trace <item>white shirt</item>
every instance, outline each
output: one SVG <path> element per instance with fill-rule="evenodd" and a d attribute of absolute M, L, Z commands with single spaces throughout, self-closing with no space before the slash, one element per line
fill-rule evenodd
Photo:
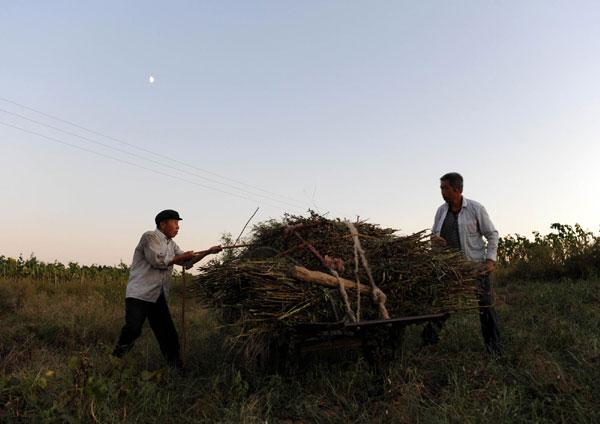
<path fill-rule="evenodd" d="M 499 236 L 484 207 L 479 203 L 475 201 L 467 199 L 463 195 L 462 200 L 462 207 L 458 214 L 458 222 L 459 236 L 462 250 L 467 259 L 472 261 L 483 262 L 489 259 L 495 262 L 497 259 L 498 240 Z M 435 216 L 434 223 L 432 230 L 432 236 L 439 237 L 444 220 L 449 209 L 449 204 L 445 203 L 439 207 Z M 482 236 L 486 238 L 487 242 L 487 249 L 483 240 Z"/>
<path fill-rule="evenodd" d="M 162 291 L 167 300 L 173 268 L 173 265 L 168 265 L 176 255 L 184 253 L 173 240 L 168 238 L 158 229 L 152 231 L 148 231 L 143 234 L 135 250 L 126 291 L 126 297 L 140 299 L 145 301 L 156 302 Z"/>

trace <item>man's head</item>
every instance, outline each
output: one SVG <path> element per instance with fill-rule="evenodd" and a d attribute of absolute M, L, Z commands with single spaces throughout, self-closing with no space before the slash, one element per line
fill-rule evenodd
<path fill-rule="evenodd" d="M 463 184 L 463 179 L 461 175 L 457 173 L 454 172 L 443 175 L 440 179 L 441 183 L 440 187 L 442 195 L 444 199 L 447 203 L 451 203 L 459 201 L 462 196 Z"/>
<path fill-rule="evenodd" d="M 173 238 L 177 235 L 179 228 L 179 221 L 182 220 L 177 212 L 173 210 L 162 210 L 155 218 L 155 222 L 158 229 L 169 238 Z"/>

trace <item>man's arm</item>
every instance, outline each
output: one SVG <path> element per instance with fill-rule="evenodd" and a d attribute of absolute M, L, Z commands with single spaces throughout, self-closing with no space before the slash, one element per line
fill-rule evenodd
<path fill-rule="evenodd" d="M 197 252 L 191 252 L 193 254 L 189 258 L 184 260 L 182 264 L 187 269 L 191 268 L 193 265 L 205 257 L 209 255 L 218 253 L 222 251 L 221 245 L 217 245 L 210 248 L 206 250 Z"/>
<path fill-rule="evenodd" d="M 495 262 L 497 258 L 497 252 L 499 235 L 490 219 L 486 209 L 482 206 L 478 215 L 479 224 L 481 233 L 487 239 L 486 260 L 484 267 L 484 274 L 491 274 L 495 269 Z"/>
<path fill-rule="evenodd" d="M 445 247 L 447 244 L 446 240 L 440 236 L 441 224 L 442 207 L 439 207 L 437 211 L 434 219 L 434 223 L 432 229 L 431 240 L 432 246 L 437 247 Z"/>
<path fill-rule="evenodd" d="M 217 245 L 217 246 L 210 247 L 210 248 L 204 251 L 196 252 L 191 261 L 190 265 L 192 265 L 199 261 L 205 257 L 212 254 L 216 254 L 222 251 L 222 249 L 221 245 Z"/>
<path fill-rule="evenodd" d="M 173 258 L 168 265 L 170 266 L 174 264 L 183 264 L 188 261 L 192 259 L 194 256 L 194 252 L 192 251 L 188 251 L 181 254 L 174 256 Z"/>
<path fill-rule="evenodd" d="M 160 241 L 153 232 L 146 232 L 142 237 L 140 244 L 143 250 L 145 259 L 148 261 L 153 268 L 162 269 L 162 270 L 167 269 L 171 262 L 172 258 L 165 254 L 165 250 Z"/>

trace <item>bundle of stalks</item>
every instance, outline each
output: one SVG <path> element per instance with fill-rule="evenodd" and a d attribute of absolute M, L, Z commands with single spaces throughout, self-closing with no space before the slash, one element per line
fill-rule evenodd
<path fill-rule="evenodd" d="M 217 309 L 226 322 L 240 326 L 242 330 L 240 339 L 246 344 L 246 352 L 252 356 L 296 324 L 338 321 L 343 315 L 344 309 L 339 291 L 297 279 L 289 273 L 291 265 L 299 265 L 312 270 L 325 272 L 329 271 L 308 245 L 312 246 L 324 257 L 339 258 L 344 266 L 338 269 L 340 277 L 356 282 L 354 244 L 346 224 L 338 220 L 329 220 L 312 212 L 310 217 L 287 216 L 281 221 L 269 221 L 255 226 L 250 239 L 252 247 L 241 250 L 225 261 L 211 263 L 204 267 L 192 286 L 194 294 L 200 297 L 205 305 Z M 446 249 L 431 250 L 428 233 L 421 232 L 406 236 L 394 235 L 395 231 L 364 222 L 354 224 L 360 235 L 360 240 L 376 284 L 387 296 L 386 307 L 391 318 L 448 311 L 469 311 L 476 307 L 475 281 L 479 266 L 465 260 L 460 252 Z M 379 310 L 368 294 L 361 292 L 361 320 L 380 319 Z M 357 298 L 356 287 L 350 287 L 346 291 L 355 308 Z M 370 284 L 365 269 L 362 265 L 357 276 L 362 283 Z"/>

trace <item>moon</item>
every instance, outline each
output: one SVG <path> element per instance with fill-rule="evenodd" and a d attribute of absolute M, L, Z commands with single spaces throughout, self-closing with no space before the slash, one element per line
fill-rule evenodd
<path fill-rule="evenodd" d="M 153 76 L 150 76 L 149 79 L 149 83 L 152 84 L 154 83 L 155 79 Z"/>

